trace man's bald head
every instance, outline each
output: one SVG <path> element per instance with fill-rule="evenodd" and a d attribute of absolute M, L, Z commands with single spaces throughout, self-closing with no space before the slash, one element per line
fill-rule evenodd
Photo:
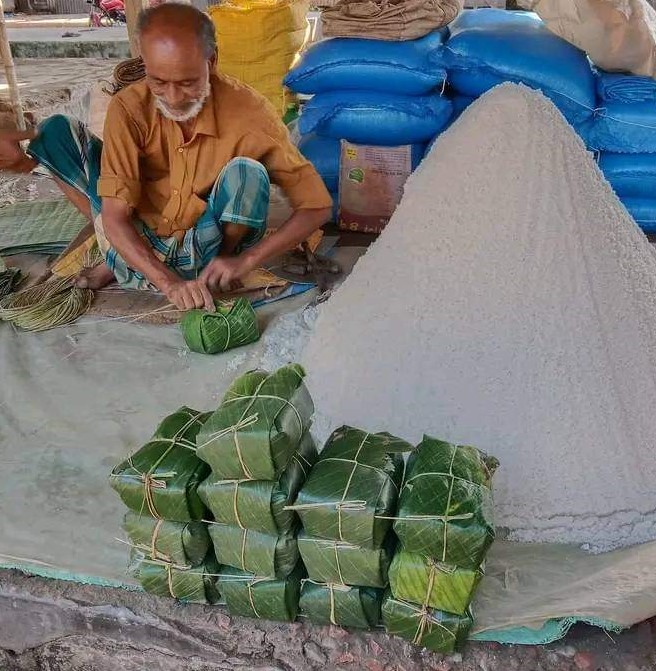
<path fill-rule="evenodd" d="M 209 16 L 191 5 L 169 2 L 144 10 L 140 14 L 137 28 L 139 39 L 142 45 L 152 40 L 161 40 L 187 44 L 191 41 L 196 41 L 205 59 L 211 59 L 216 56 L 217 47 L 214 27 Z"/>

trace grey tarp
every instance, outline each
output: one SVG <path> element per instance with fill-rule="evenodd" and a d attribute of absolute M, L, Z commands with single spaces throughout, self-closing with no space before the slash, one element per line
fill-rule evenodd
<path fill-rule="evenodd" d="M 0 366 L 3 382 L 0 392 L 0 566 L 21 568 L 36 574 L 102 584 L 137 585 L 125 572 L 129 548 L 115 539 L 122 538 L 121 523 L 125 510 L 106 480 L 114 465 L 144 442 L 161 418 L 184 404 L 203 410 L 215 408 L 232 378 L 265 360 L 266 368 L 295 360 L 290 334 L 304 331 L 304 319 L 299 313 L 298 322 L 287 322 L 281 331 L 272 323 L 260 342 L 240 350 L 212 357 L 188 353 L 177 327 L 159 327 L 92 320 L 42 334 L 20 333 L 0 324 Z M 515 546 L 497 542 L 488 557 L 486 573 L 474 605 L 475 631 L 490 639 L 523 642 L 551 640 L 560 636 L 570 621 L 580 619 L 624 627 L 656 614 L 656 543 L 593 558 L 578 550 L 540 545 Z M 287 312 L 309 300 L 301 296 L 257 312 L 266 324 L 266 314 Z M 275 346 L 272 339 L 278 331 L 281 343 Z M 505 635 L 494 630 L 513 629 Z"/>

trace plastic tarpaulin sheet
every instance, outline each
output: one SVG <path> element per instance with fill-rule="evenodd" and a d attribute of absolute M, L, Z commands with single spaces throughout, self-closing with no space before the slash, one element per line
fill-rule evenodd
<path fill-rule="evenodd" d="M 272 317 L 305 304 L 307 296 L 268 306 L 258 313 L 268 325 L 260 342 L 212 358 L 187 352 L 177 328 L 85 320 L 75 325 L 40 334 L 20 333 L 0 325 L 0 361 L 4 383 L 0 391 L 0 461 L 3 467 L 0 483 L 0 566 L 46 576 L 102 585 L 115 585 L 137 589 L 137 583 L 127 572 L 129 548 L 114 539 L 120 536 L 125 508 L 107 481 L 113 467 L 147 440 L 158 421 L 184 404 L 204 410 L 215 409 L 233 378 L 259 365 L 268 350 L 268 333 L 275 329 Z M 480 585 L 474 607 L 474 635 L 486 639 L 522 643 L 547 642 L 562 636 L 571 623 L 580 620 L 622 628 L 656 615 L 656 542 L 596 557 L 568 547 L 508 544 L 497 540 L 487 557 L 486 576 Z"/>

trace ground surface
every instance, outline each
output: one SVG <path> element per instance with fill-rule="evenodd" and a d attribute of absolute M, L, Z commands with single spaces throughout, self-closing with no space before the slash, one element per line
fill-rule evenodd
<path fill-rule="evenodd" d="M 218 671 L 311 671 L 340 669 L 358 671 L 652 671 L 656 669 L 656 633 L 653 624 L 644 623 L 620 635 L 609 636 L 594 628 L 576 627 L 564 642 L 542 647 L 471 643 L 461 655 L 444 656 L 421 651 L 399 639 L 387 637 L 383 632 L 355 633 L 332 627 L 318 627 L 299 623 L 291 625 L 229 617 L 224 607 L 182 606 L 172 601 L 122 590 L 92 587 L 25 576 L 16 572 L 0 571 L 0 671 Z"/>

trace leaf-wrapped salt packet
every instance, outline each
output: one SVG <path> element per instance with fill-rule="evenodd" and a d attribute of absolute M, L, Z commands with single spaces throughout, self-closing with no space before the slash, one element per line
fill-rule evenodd
<path fill-rule="evenodd" d="M 475 591 L 483 576 L 483 571 L 479 568 L 463 568 L 441 563 L 419 554 L 400 550 L 395 556 L 389 569 L 390 588 L 395 598 L 421 604 L 444 611 L 461 615 L 465 614 L 473 598 Z"/>
<path fill-rule="evenodd" d="M 457 615 L 425 607 L 397 599 L 388 593 L 383 600 L 382 617 L 387 633 L 391 635 L 397 635 L 414 644 L 437 652 L 450 653 L 462 648 L 466 642 L 472 623 L 471 614 Z"/>
<path fill-rule="evenodd" d="M 311 581 L 305 581 L 302 588 L 300 603 L 301 613 L 307 616 L 310 621 L 319 625 L 333 625 L 367 629 L 377 626 L 380 620 L 381 605 L 384 590 L 365 587 L 353 587 L 344 585 L 326 584 L 318 584 Z"/>
<path fill-rule="evenodd" d="M 260 335 L 256 316 L 250 301 L 245 298 L 239 298 L 234 301 L 215 301 L 216 311 L 211 313 L 204 310 L 189 310 L 183 316 L 180 322 L 180 327 L 186 343 L 192 351 L 205 354 L 215 354 L 258 341 Z"/>
<path fill-rule="evenodd" d="M 212 475 L 199 486 L 199 495 L 213 514 L 216 521 L 272 535 L 279 535 L 291 532 L 297 523 L 297 515 L 294 511 L 285 509 L 295 498 L 317 458 L 317 451 L 313 440 L 308 430 L 301 440 L 301 444 L 278 481 L 238 479 L 234 480 L 223 480 Z"/>
<path fill-rule="evenodd" d="M 388 570 L 394 549 L 395 539 L 393 533 L 389 533 L 383 545 L 376 549 L 365 548 L 341 541 L 316 538 L 301 532 L 298 538 L 298 546 L 310 580 L 321 583 L 338 583 L 355 586 L 374 587 L 382 588 L 388 585 Z"/>
<path fill-rule="evenodd" d="M 336 430 L 330 437 L 291 509 L 297 510 L 307 535 L 322 538 L 333 539 L 371 549 L 380 547 L 392 523 L 403 472 L 403 462 L 401 453 L 413 450 L 411 445 L 387 433 L 370 433 L 351 427 L 345 426 Z"/>
<path fill-rule="evenodd" d="M 296 537 L 292 533 L 279 536 L 274 536 L 246 529 L 211 522 L 209 529 L 218 562 L 222 565 L 226 565 L 238 568 L 261 577 L 284 578 L 291 574 L 298 562 L 299 555 Z"/>
<path fill-rule="evenodd" d="M 218 409 L 212 414 L 197 436 L 198 456 L 209 464 L 215 477 L 222 480 L 277 480 L 297 451 L 302 437 L 309 429 L 314 408 L 311 398 L 303 381 L 306 373 L 299 364 L 290 364 L 270 374 L 265 371 L 252 371 L 238 378 L 231 386 Z"/>
<path fill-rule="evenodd" d="M 202 522 L 173 522 L 155 519 L 148 515 L 140 515 L 134 512 L 129 512 L 124 516 L 123 528 L 133 545 L 145 554 L 146 558 L 156 559 L 175 564 L 197 566 L 203 562 L 211 546 L 210 539 L 206 524 Z"/>
<path fill-rule="evenodd" d="M 145 591 L 161 597 L 168 597 L 185 602 L 208 604 L 216 603 L 219 599 L 219 594 L 217 586 L 217 575 L 219 571 L 219 567 L 211 553 L 204 563 L 196 567 L 177 565 L 167 562 L 142 557 L 133 561 L 132 572 L 141 584 Z"/>
<path fill-rule="evenodd" d="M 226 602 L 231 615 L 289 622 L 293 622 L 296 618 L 298 613 L 301 583 L 304 572 L 300 563 L 289 577 L 282 579 L 263 578 L 228 566 L 222 566 L 219 578 L 219 588 Z"/>
<path fill-rule="evenodd" d="M 394 528 L 405 550 L 430 556 L 440 562 L 474 569 L 479 567 L 495 537 L 493 522 L 493 503 L 491 489 L 491 478 L 498 464 L 496 459 L 489 457 L 473 447 L 452 444 L 426 436 L 409 459 Z"/>
<path fill-rule="evenodd" d="M 154 518 L 183 522 L 204 519 L 206 510 L 197 493 L 198 486 L 209 474 L 209 466 L 196 457 L 196 437 L 201 427 L 210 414 L 198 412 L 187 407 L 183 407 L 161 422 L 151 439 L 136 453 L 114 468 L 110 476 L 110 484 L 117 492 L 127 507 L 141 514 L 149 514 Z"/>

